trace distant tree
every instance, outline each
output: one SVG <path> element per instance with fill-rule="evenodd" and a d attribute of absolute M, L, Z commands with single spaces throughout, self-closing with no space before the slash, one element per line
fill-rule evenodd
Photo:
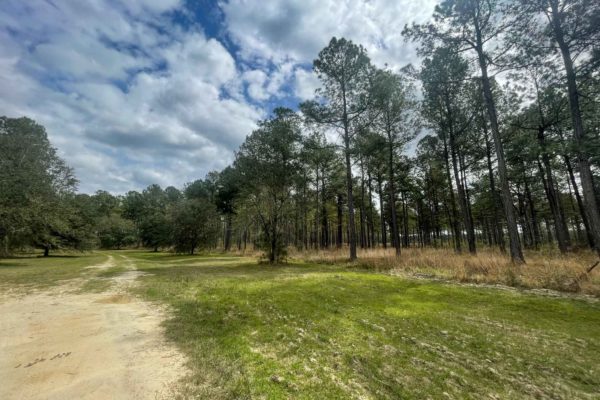
<path fill-rule="evenodd" d="M 334 173 L 339 172 L 337 169 L 337 158 L 334 146 L 327 143 L 325 136 L 322 132 L 316 131 L 309 134 L 304 140 L 302 144 L 303 159 L 307 164 L 309 179 L 314 183 L 315 195 L 315 205 L 314 234 L 315 242 L 322 248 L 329 247 L 330 244 L 328 215 L 327 210 L 327 201 L 330 194 L 329 191 Z"/>
<path fill-rule="evenodd" d="M 176 252 L 186 253 L 193 255 L 196 250 L 210 248 L 214 243 L 219 234 L 218 217 L 214 203 L 211 202 L 208 197 L 195 197 L 193 198 L 187 198 L 175 204 L 171 210 L 172 238 L 173 244 Z M 199 185 L 198 180 L 194 184 Z"/>
<path fill-rule="evenodd" d="M 168 186 L 164 191 L 165 192 L 166 200 L 167 204 L 172 204 L 176 203 L 181 200 L 182 200 L 183 196 L 182 192 L 178 189 L 172 186 Z"/>
<path fill-rule="evenodd" d="M 246 200 L 256 213 L 262 230 L 262 237 L 261 244 L 266 251 L 269 262 L 274 263 L 281 261 L 285 255 L 285 247 L 282 237 L 282 220 L 286 212 L 286 208 L 290 203 L 292 189 L 299 171 L 300 135 L 298 116 L 288 108 L 276 108 L 273 118 L 259 122 L 259 128 L 248 136 L 236 155 L 235 168 L 239 171 L 242 185 L 241 190 Z"/>
<path fill-rule="evenodd" d="M 420 76 L 423 83 L 424 95 L 422 114 L 424 118 L 439 136 L 444 147 L 444 155 L 451 202 L 456 251 L 461 252 L 461 242 L 462 230 L 454 199 L 455 186 L 463 224 L 466 230 L 469 250 L 473 255 L 476 251 L 474 226 L 472 226 L 467 199 L 466 189 L 461 178 L 459 161 L 464 152 L 461 145 L 461 137 L 465 135 L 467 131 L 474 129 L 473 122 L 475 111 L 469 101 L 469 67 L 467 62 L 453 47 L 440 47 L 435 49 L 432 55 L 424 60 Z M 454 186 L 452 180 L 451 168 L 453 172 Z"/>
<path fill-rule="evenodd" d="M 383 134 L 386 140 L 386 158 L 388 178 L 388 187 L 392 241 L 396 251 L 396 255 L 400 256 L 401 248 L 399 229 L 397 223 L 398 218 L 396 208 L 397 189 L 395 185 L 396 175 L 396 155 L 402 152 L 404 146 L 414 138 L 418 132 L 418 126 L 415 118 L 416 104 L 414 97 L 414 89 L 409 80 L 405 77 L 387 70 L 378 70 L 374 77 L 371 89 L 372 105 L 375 116 L 373 125 L 375 129 Z"/>
<path fill-rule="evenodd" d="M 122 198 L 121 215 L 137 224 L 140 222 L 142 217 L 144 213 L 144 201 L 143 196 L 140 192 L 134 191 L 128 191 Z M 104 215 L 109 215 L 113 212 L 117 212 L 116 208 L 110 208 L 111 212 Z M 96 195 L 100 194 L 97 191 Z"/>
<path fill-rule="evenodd" d="M 108 216 L 114 213 L 119 212 L 121 204 L 119 197 L 115 196 L 108 192 L 103 190 L 98 190 L 91 198 L 98 217 L 104 216 Z M 138 193 L 136 192 L 129 192 L 127 196 L 131 193 Z"/>
<path fill-rule="evenodd" d="M 101 247 L 107 249 L 120 249 L 134 244 L 137 240 L 136 229 L 134 223 L 130 220 L 124 218 L 118 214 L 111 214 L 111 215 L 101 217 L 97 223 L 98 236 Z"/>
<path fill-rule="evenodd" d="M 232 227 L 232 220 L 235 213 L 235 201 L 239 194 L 240 189 L 239 174 L 233 167 L 229 166 L 219 173 L 216 183 L 216 207 L 219 212 L 224 215 L 226 226 L 225 230 L 224 247 L 225 251 L 229 251 L 231 246 Z"/>
<path fill-rule="evenodd" d="M 167 209 L 168 199 L 166 194 L 159 185 L 154 184 L 147 187 L 141 194 L 141 210 L 138 218 L 137 225 L 139 232 L 139 237 L 143 245 L 157 251 L 160 247 L 169 246 L 171 238 L 171 228 L 167 216 Z"/>

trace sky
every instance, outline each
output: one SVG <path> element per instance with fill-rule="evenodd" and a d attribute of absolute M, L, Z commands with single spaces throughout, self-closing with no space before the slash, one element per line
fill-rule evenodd
<path fill-rule="evenodd" d="M 232 162 L 235 151 L 256 126 L 256 122 L 267 117 L 275 106 L 297 107 L 298 102 L 311 98 L 319 84 L 311 69 L 313 61 L 333 36 L 344 37 L 364 46 L 375 65 L 399 68 L 409 63 L 418 63 L 414 44 L 405 42 L 400 33 L 406 23 L 427 21 L 432 15 L 436 0 L 61 0 L 0 0 L 0 114 L 15 118 L 26 116 L 45 126 L 52 144 L 75 171 L 81 193 L 91 193 L 101 189 L 117 194 L 142 189 L 151 184 L 181 187 L 187 182 L 203 178 L 210 170 L 220 170 Z"/>

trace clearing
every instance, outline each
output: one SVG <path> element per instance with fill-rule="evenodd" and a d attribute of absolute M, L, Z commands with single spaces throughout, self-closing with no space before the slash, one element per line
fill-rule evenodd
<path fill-rule="evenodd" d="M 153 392 L 167 398 L 258 399 L 395 399 L 399 398 L 464 399 L 600 399 L 600 304 L 593 298 L 543 296 L 525 291 L 475 287 L 374 273 L 351 265 L 328 265 L 297 262 L 275 267 L 256 263 L 255 259 L 222 255 L 188 256 L 132 251 L 124 251 L 54 260 L 33 259 L 0 261 L 0 281 L 6 294 L 0 304 L 1 352 L 10 356 L 0 359 L 0 398 L 138 398 L 153 398 Z M 86 262 L 102 268 L 82 268 Z"/>

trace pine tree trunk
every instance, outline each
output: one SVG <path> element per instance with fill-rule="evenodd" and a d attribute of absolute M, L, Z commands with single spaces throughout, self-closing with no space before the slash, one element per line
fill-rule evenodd
<path fill-rule="evenodd" d="M 389 180 L 388 184 L 389 192 L 390 220 L 391 226 L 392 243 L 395 248 L 396 256 L 401 255 L 401 247 L 399 237 L 399 232 L 397 219 L 395 185 L 394 181 L 393 148 L 393 144 L 392 135 L 388 128 L 387 136 L 388 134 L 388 168 Z"/>
<path fill-rule="evenodd" d="M 570 246 L 567 236 L 565 232 L 566 226 L 559 208 L 559 202 L 555 187 L 551 169 L 545 171 L 538 159 L 538 166 L 547 197 L 551 212 L 554 220 L 555 234 L 559 249 L 563 253 L 567 252 Z M 547 169 L 550 165 L 545 166 Z"/>
<path fill-rule="evenodd" d="M 500 215 L 498 208 L 498 200 L 500 200 L 496 189 L 491 156 L 491 151 L 487 128 L 485 121 L 483 121 L 484 125 L 484 131 L 486 143 L 486 154 L 488 170 L 488 175 L 490 183 L 490 189 L 492 197 L 494 224 L 494 235 L 495 241 L 502 253 L 506 252 L 506 248 Z"/>
<path fill-rule="evenodd" d="M 378 173 L 377 179 L 378 187 L 379 202 L 381 231 L 381 239 L 384 250 L 387 248 L 387 230 L 385 220 L 384 204 L 383 201 L 384 195 L 382 187 L 382 178 L 381 173 Z"/>
<path fill-rule="evenodd" d="M 455 251 L 458 253 L 462 253 L 462 237 L 459 220 L 452 180 L 450 169 L 450 164 L 448 146 L 445 133 L 443 136 L 444 152 L 446 175 L 449 187 L 449 192 L 451 205 L 451 215 L 450 222 L 453 230 L 453 234 L 455 247 Z"/>
<path fill-rule="evenodd" d="M 343 210 L 342 195 L 338 193 L 337 198 L 337 240 L 336 244 L 337 248 L 341 248 L 343 244 Z"/>
<path fill-rule="evenodd" d="M 348 202 L 348 238 L 350 254 L 350 260 L 353 261 L 357 259 L 356 238 L 355 229 L 356 231 L 355 222 L 355 217 L 353 196 L 352 177 L 350 153 L 351 152 L 350 145 L 349 129 L 348 125 L 347 116 L 344 117 L 344 131 L 346 174 L 346 178 Z"/>
<path fill-rule="evenodd" d="M 579 170 L 585 208 L 596 252 L 600 255 L 600 213 L 596 199 L 593 178 L 588 155 L 586 149 L 588 144 L 586 138 L 579 101 L 579 94 L 577 86 L 577 78 L 569 48 L 565 40 L 564 33 L 556 0 L 549 0 L 552 13 L 552 26 L 554 37 L 560 49 L 566 73 L 569 104 L 573 127 L 573 133 L 576 152 L 577 150 L 577 163 Z"/>
<path fill-rule="evenodd" d="M 477 35 L 477 44 L 476 48 L 478 55 L 478 59 L 481 71 L 481 78 L 483 93 L 488 114 L 492 136 L 497 157 L 499 180 L 508 232 L 510 253 L 512 262 L 516 264 L 524 264 L 525 260 L 522 252 L 512 198 L 508 179 L 503 145 L 501 139 L 495 103 L 487 70 L 487 62 L 486 57 L 483 51 L 483 46 L 480 29 L 476 20 L 475 26 Z"/>
<path fill-rule="evenodd" d="M 569 176 L 570 181 L 573 188 L 579 211 L 586 232 L 586 236 L 589 247 L 593 249 L 594 247 L 594 240 L 593 236 L 591 232 L 585 208 L 579 190 L 574 174 L 570 159 L 567 155 L 563 155 L 564 160 L 566 165 Z"/>

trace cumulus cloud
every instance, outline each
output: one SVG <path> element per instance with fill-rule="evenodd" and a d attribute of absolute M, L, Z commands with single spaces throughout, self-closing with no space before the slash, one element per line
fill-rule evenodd
<path fill-rule="evenodd" d="M 232 158 L 233 152 L 265 112 L 245 101 L 236 90 L 236 81 L 240 79 L 235 60 L 217 39 L 207 37 L 198 29 L 183 31 L 171 24 L 165 14 L 179 5 L 179 1 L 135 0 L 114 8 L 111 2 L 45 2 L 34 8 L 17 1 L 0 4 L 0 20 L 6 28 L 1 31 L 0 82 L 5 89 L 0 97 L 0 108 L 10 116 L 30 116 L 46 126 L 53 143 L 76 170 L 82 191 L 89 192 L 102 188 L 117 192 L 140 189 L 149 184 L 178 185 L 203 176 L 209 170 L 223 168 Z M 168 31 L 155 26 L 169 27 Z"/>
<path fill-rule="evenodd" d="M 0 8 L 0 113 L 13 117 L 28 116 L 47 127 L 51 141 L 80 177 L 80 190 L 86 192 L 104 189 L 119 193 L 134 189 L 139 190 L 152 183 L 181 186 L 186 182 L 203 177 L 209 170 L 222 168 L 232 161 L 234 150 L 276 104 L 292 105 L 312 97 L 320 83 L 310 69 L 311 62 L 333 36 L 344 36 L 364 45 L 377 65 L 402 66 L 415 60 L 414 48 L 402 40 L 400 32 L 405 23 L 424 20 L 431 15 L 435 0 L 414 1 L 406 0 L 274 0 L 266 2 L 235 0 L 214 1 L 212 15 L 222 19 L 219 30 L 208 32 L 199 20 L 184 24 L 177 21 L 177 15 L 193 15 L 184 0 L 73 1 L 65 0 L 40 1 L 2 0 Z"/>
<path fill-rule="evenodd" d="M 382 67 L 386 63 L 391 66 L 404 65 L 415 60 L 414 46 L 405 43 L 400 33 L 404 25 L 414 21 L 421 22 L 431 17 L 436 0 L 415 1 L 411 0 L 348 0 L 344 1 L 332 0 L 274 0 L 267 2 L 249 2 L 242 0 L 228 0 L 221 3 L 228 31 L 233 40 L 240 45 L 240 55 L 246 59 L 266 59 L 278 63 L 292 60 L 298 63 L 310 63 L 333 36 L 348 38 L 365 46 L 373 60 Z"/>
<path fill-rule="evenodd" d="M 313 98 L 317 89 L 321 86 L 320 82 L 315 73 L 309 70 L 302 68 L 296 68 L 294 75 L 294 92 L 295 96 L 302 100 L 308 100 Z"/>

